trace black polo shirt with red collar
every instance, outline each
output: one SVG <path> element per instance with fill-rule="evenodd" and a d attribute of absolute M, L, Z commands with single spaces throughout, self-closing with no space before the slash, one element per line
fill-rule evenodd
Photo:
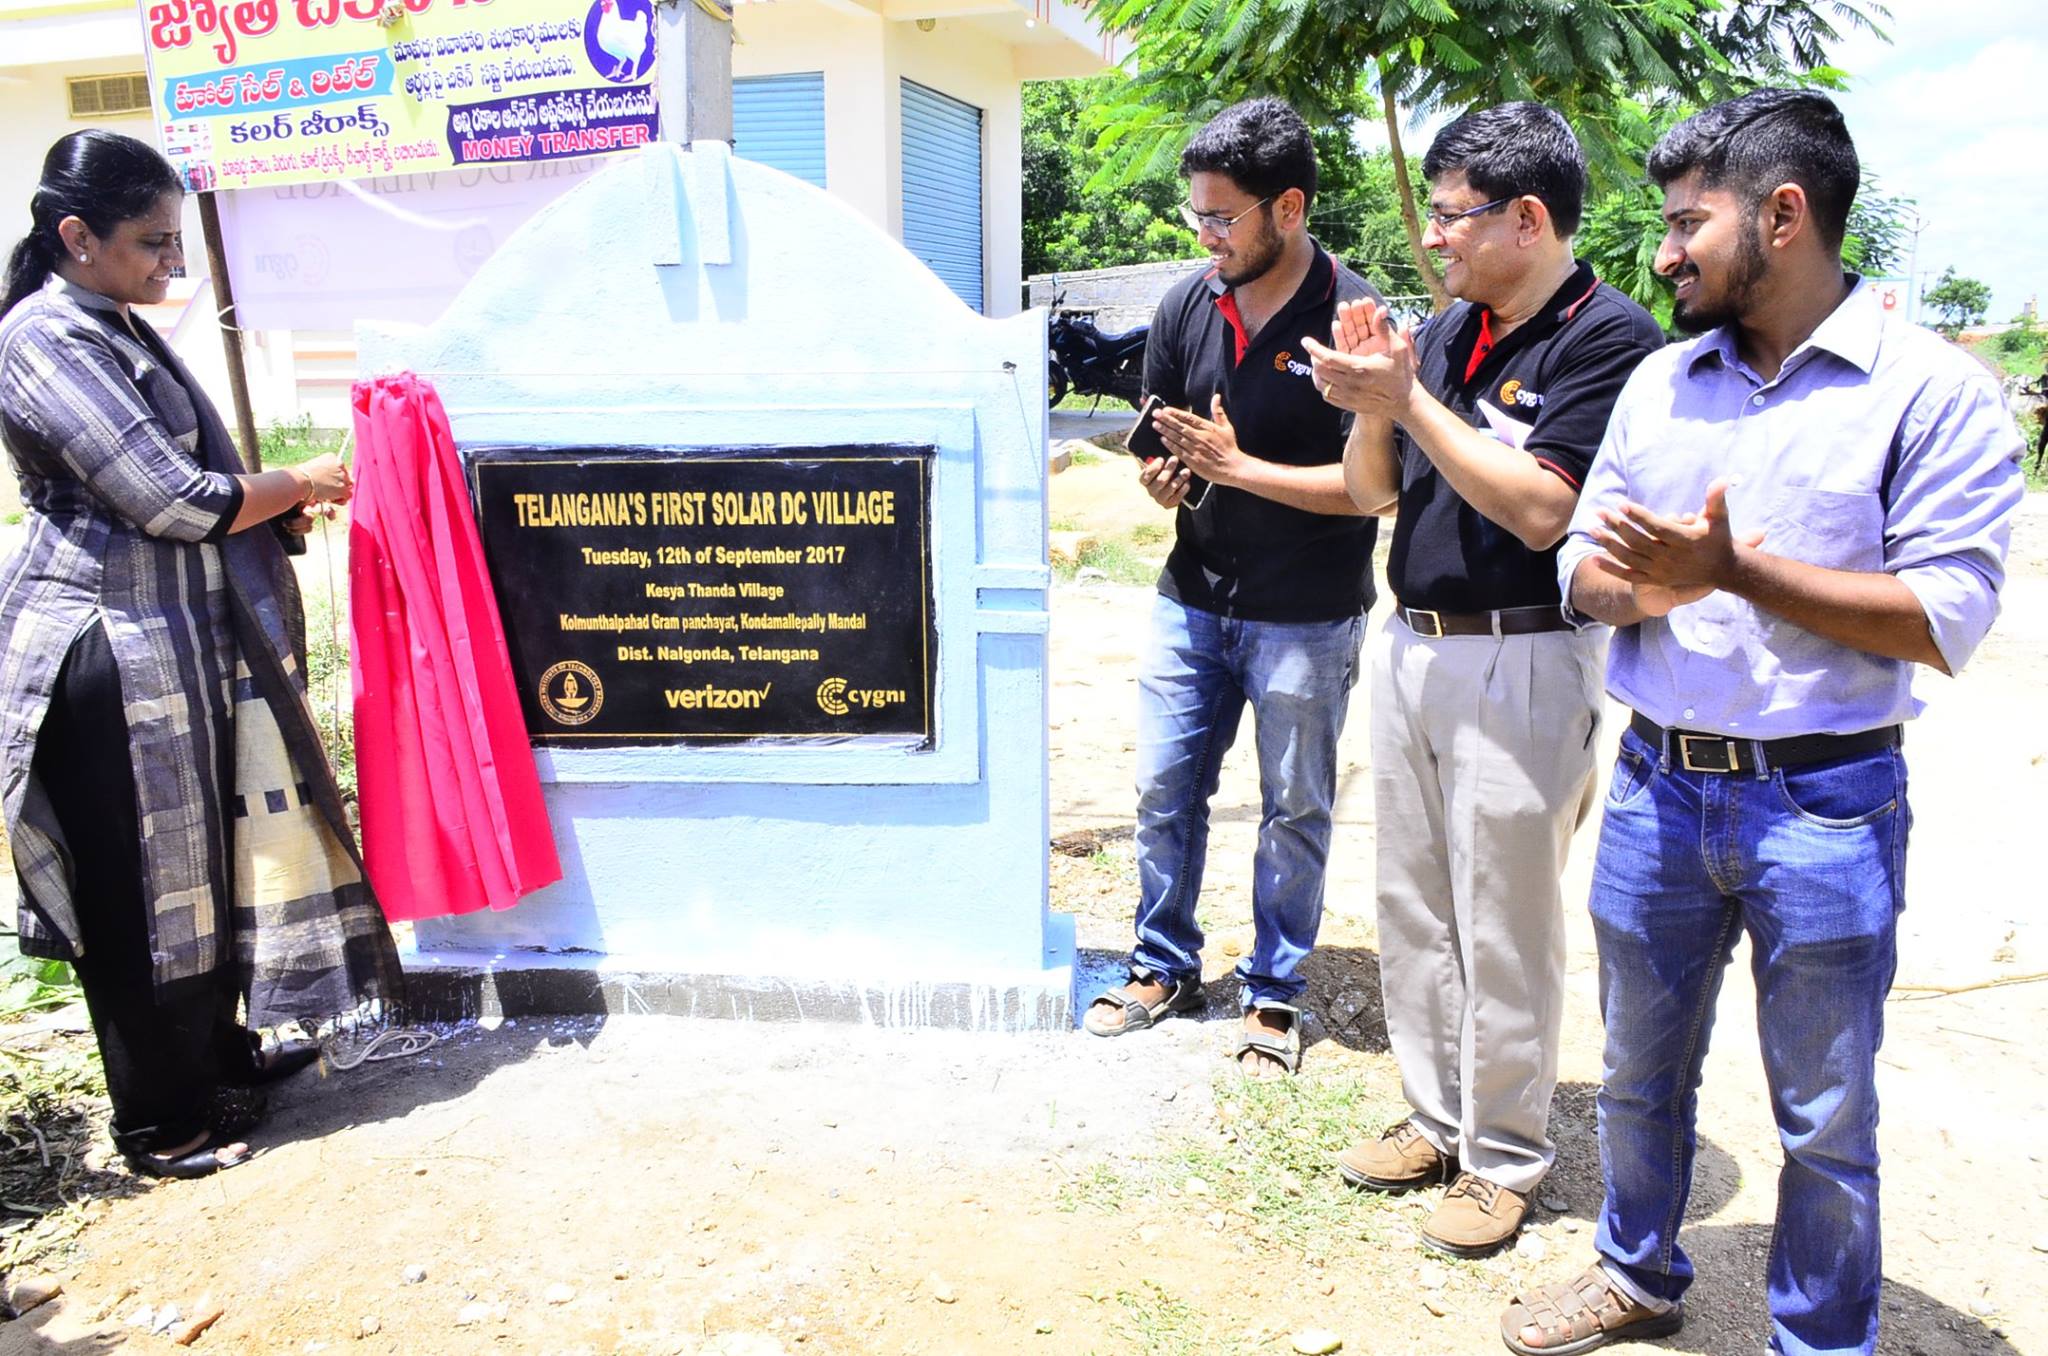
<path fill-rule="evenodd" d="M 1148 337 L 1144 388 L 1167 404 L 1211 418 L 1213 396 L 1220 393 L 1241 450 L 1263 460 L 1297 467 L 1340 463 L 1352 416 L 1321 399 L 1300 341 L 1305 334 L 1326 340 L 1338 301 L 1379 297 L 1369 285 L 1317 246 L 1306 274 L 1294 297 L 1253 336 L 1246 335 L 1234 293 L 1209 268 L 1177 283 L 1161 301 Z M 1368 609 L 1374 597 L 1370 566 L 1377 524 L 1370 518 L 1307 512 L 1242 490 L 1216 485 L 1200 509 L 1177 511 L 1176 541 L 1157 585 L 1161 593 L 1197 610 L 1250 620 L 1304 622 L 1348 619 Z"/>
<path fill-rule="evenodd" d="M 1493 420 L 1508 419 L 1521 428 L 1521 447 L 1577 492 L 1602 441 L 1612 408 L 1629 374 L 1646 355 L 1664 345 L 1664 335 L 1646 311 L 1619 291 L 1599 281 L 1584 262 L 1535 316 L 1493 343 L 1491 312 L 1476 303 L 1459 303 L 1428 321 L 1416 337 L 1419 382 L 1441 402 L 1478 429 L 1498 437 Z M 1557 605 L 1561 599 L 1556 573 L 1556 548 L 1534 552 L 1509 530 L 1483 517 L 1457 494 L 1405 429 L 1395 430 L 1401 485 L 1388 567 L 1388 586 L 1404 607 L 1468 614 L 1515 607 Z"/>

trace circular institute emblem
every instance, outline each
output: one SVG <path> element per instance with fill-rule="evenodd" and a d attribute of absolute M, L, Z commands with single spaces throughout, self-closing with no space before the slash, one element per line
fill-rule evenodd
<path fill-rule="evenodd" d="M 604 693 L 601 681 L 589 666 L 579 661 L 567 660 L 555 664 L 544 673 L 539 685 L 539 702 L 546 715 L 558 724 L 570 726 L 582 725 L 594 718 L 602 708 Z"/>

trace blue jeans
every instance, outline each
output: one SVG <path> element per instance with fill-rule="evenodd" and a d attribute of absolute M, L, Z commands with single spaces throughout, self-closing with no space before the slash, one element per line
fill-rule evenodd
<path fill-rule="evenodd" d="M 1169 980 L 1198 975 L 1203 934 L 1195 918 L 1208 840 L 1208 812 L 1224 755 L 1233 742 L 1247 701 L 1253 710 L 1263 806 L 1254 864 L 1254 946 L 1237 967 L 1244 1005 L 1291 1005 L 1305 987 L 1296 970 L 1314 944 L 1320 922 L 1336 783 L 1336 748 L 1357 673 L 1363 618 L 1311 623 L 1260 622 L 1213 615 L 1161 596 L 1155 602 L 1149 646 L 1141 662 L 1136 847 L 1140 892 L 1133 965 Z"/>
<path fill-rule="evenodd" d="M 1759 1034 L 1770 1097 L 1784 1152 L 1767 1274 L 1772 1351 L 1790 1356 L 1875 1350 L 1881 1275 L 1875 1059 L 1882 1037 L 1884 999 L 1893 978 L 1909 824 L 1904 760 L 1895 749 L 1757 773 L 1687 772 L 1680 759 L 1626 732 L 1608 790 L 1591 891 L 1606 1038 L 1603 1087 L 1597 1103 L 1605 1199 L 1596 1245 L 1609 1267 L 1651 1299 L 1678 1300 L 1695 1273 L 1677 1237 L 1692 1178 L 1698 1088 L 1721 980 L 1741 931 L 1751 939 Z"/>

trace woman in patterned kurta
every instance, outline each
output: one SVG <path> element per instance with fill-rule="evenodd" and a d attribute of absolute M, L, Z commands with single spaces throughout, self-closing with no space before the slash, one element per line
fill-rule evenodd
<path fill-rule="evenodd" d="M 90 130 L 62 138 L 47 155 L 27 235 L 10 259 L 0 341 L 0 428 L 27 506 L 28 540 L 0 571 L 0 797 L 19 879 L 22 950 L 75 963 L 105 1059 L 116 1143 L 141 1173 L 194 1177 L 238 1161 L 247 1148 L 207 1128 L 216 1088 L 269 1074 L 234 1012 L 245 999 L 252 1026 L 321 1018 L 399 996 L 395 951 L 368 888 L 305 697 L 302 669 L 289 638 L 298 598 L 273 522 L 302 519 L 302 505 L 348 499 L 349 472 L 331 455 L 291 469 L 248 475 L 210 402 L 171 351 L 130 308 L 162 301 L 182 257 L 182 186 L 155 150 L 131 138 Z"/>

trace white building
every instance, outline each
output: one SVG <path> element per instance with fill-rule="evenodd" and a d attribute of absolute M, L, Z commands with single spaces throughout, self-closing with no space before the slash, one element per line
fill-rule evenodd
<path fill-rule="evenodd" d="M 743 0 L 736 13 L 733 58 L 736 151 L 814 182 L 881 225 L 929 264 L 970 305 L 993 317 L 1017 312 L 1021 288 L 1021 86 L 1024 81 L 1093 75 L 1124 55 L 1071 0 Z M 28 204 L 48 145 L 68 132 L 93 124 L 153 140 L 139 7 L 134 0 L 0 0 L 0 204 L 16 204 L 0 216 L 0 249 L 26 229 Z M 340 426 L 355 361 L 349 332 L 302 328 L 249 334 L 249 374 L 259 424 L 308 412 L 321 427 Z M 204 304 L 183 315 L 206 270 L 194 213 L 188 208 L 189 280 L 157 322 L 177 331 L 178 348 L 217 393 L 226 395 L 218 339 Z"/>

